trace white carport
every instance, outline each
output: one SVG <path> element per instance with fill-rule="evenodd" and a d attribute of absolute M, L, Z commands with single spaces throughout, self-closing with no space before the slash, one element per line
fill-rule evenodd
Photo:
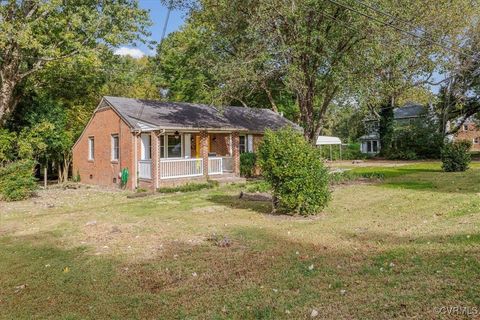
<path fill-rule="evenodd" d="M 332 161 L 332 145 L 337 145 L 339 146 L 340 154 L 340 161 L 342 158 L 342 143 L 340 139 L 341 138 L 330 136 L 319 136 L 317 139 L 316 145 L 320 147 L 324 145 L 328 145 L 330 150 L 330 161 Z"/>

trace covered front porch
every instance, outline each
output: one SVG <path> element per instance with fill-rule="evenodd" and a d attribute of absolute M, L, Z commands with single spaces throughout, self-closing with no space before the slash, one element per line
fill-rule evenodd
<path fill-rule="evenodd" d="M 188 181 L 195 178 L 207 178 L 211 176 L 231 175 L 239 176 L 239 132 L 207 131 L 198 131 L 160 130 L 162 131 L 143 132 L 138 134 L 139 152 L 139 158 L 137 162 L 138 179 L 147 182 L 153 183 L 156 188 L 163 184 L 170 184 L 178 180 L 184 180 Z"/>

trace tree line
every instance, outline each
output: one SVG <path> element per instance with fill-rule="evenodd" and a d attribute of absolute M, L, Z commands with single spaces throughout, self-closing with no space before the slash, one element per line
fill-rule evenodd
<path fill-rule="evenodd" d="M 102 95 L 114 95 L 212 104 L 268 108 L 280 113 L 303 126 L 305 139 L 314 144 L 319 134 L 333 134 L 352 141 L 362 134 L 364 116 L 373 114 L 386 121 L 388 112 L 410 100 L 432 106 L 440 120 L 437 129 L 443 136 L 456 132 L 464 121 L 478 114 L 480 107 L 480 10 L 478 1 L 467 0 L 405 1 L 381 0 L 374 1 L 349 0 L 227 0 L 165 1 L 165 5 L 185 10 L 185 24 L 160 44 L 148 41 L 151 19 L 135 0 L 99 0 L 71 1 L 10 0 L 0 2 L 0 160 L 2 164 L 25 158 L 31 158 L 55 171 L 61 181 L 67 180 L 72 147 Z M 156 55 L 137 59 L 113 55 L 115 48 L 140 41 L 158 49 Z"/>

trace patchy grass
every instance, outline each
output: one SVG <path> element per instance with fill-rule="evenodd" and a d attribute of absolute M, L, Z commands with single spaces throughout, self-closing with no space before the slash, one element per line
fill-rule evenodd
<path fill-rule="evenodd" d="M 218 186 L 218 182 L 213 180 L 206 183 L 187 183 L 187 184 L 174 187 L 161 187 L 156 190 L 160 193 L 168 193 L 185 192 L 189 192 L 198 191 L 204 189 L 210 189 Z"/>
<path fill-rule="evenodd" d="M 304 218 L 270 215 L 270 203 L 238 200 L 239 186 L 227 186 L 175 194 L 158 194 L 147 198 L 127 199 L 125 193 L 90 189 L 41 191 L 38 198 L 14 203 L 0 203 L 0 318 L 12 319 L 49 318 L 76 319 L 124 318 L 197 319 L 287 319 L 308 318 L 313 308 L 319 311 L 319 318 L 413 318 L 432 319 L 457 317 L 437 314 L 435 308 L 446 306 L 476 307 L 480 302 L 480 293 L 476 287 L 480 273 L 480 167 L 476 164 L 466 173 L 442 173 L 439 163 L 423 163 L 398 167 L 354 168 L 361 174 L 384 174 L 383 179 L 372 183 L 335 186 L 332 203 L 317 217 Z M 227 236 L 232 242 L 231 247 L 220 247 L 210 240 L 213 234 Z M 256 183 L 251 188 L 262 188 Z"/>

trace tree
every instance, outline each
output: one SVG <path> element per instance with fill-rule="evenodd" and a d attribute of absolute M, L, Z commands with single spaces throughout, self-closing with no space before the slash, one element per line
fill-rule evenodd
<path fill-rule="evenodd" d="M 0 122 L 4 123 L 7 117 L 12 113 L 19 102 L 21 87 L 29 77 L 51 63 L 79 55 L 83 55 L 95 52 L 101 48 L 114 46 L 140 39 L 147 34 L 146 27 L 149 23 L 148 13 L 144 10 L 140 9 L 137 1 L 129 0 L 85 0 L 81 2 L 70 0 L 54 0 L 50 1 L 30 0 L 11 0 L 0 2 Z"/>
<path fill-rule="evenodd" d="M 462 51 L 452 57 L 453 62 L 447 71 L 439 91 L 439 97 L 437 105 L 436 105 L 440 120 L 440 131 L 446 136 L 454 134 L 461 128 L 465 121 L 472 117 L 480 115 L 480 58 L 478 52 L 480 52 L 480 23 L 478 19 L 473 21 L 463 40 L 464 45 Z"/>

